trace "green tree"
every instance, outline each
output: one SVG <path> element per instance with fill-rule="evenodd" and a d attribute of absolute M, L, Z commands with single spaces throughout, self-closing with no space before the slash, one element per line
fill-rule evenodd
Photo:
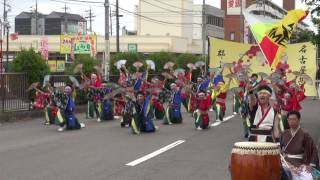
<path fill-rule="evenodd" d="M 75 60 L 66 70 L 67 74 L 73 74 L 73 71 L 76 65 L 81 64 L 83 64 L 83 73 L 87 75 L 88 75 L 92 73 L 97 71 L 94 68 L 94 66 L 99 65 L 98 60 L 97 60 L 89 55 L 78 55 Z"/>
<path fill-rule="evenodd" d="M 176 63 L 177 67 L 180 68 L 185 68 L 185 66 L 189 63 L 193 63 L 193 64 L 202 59 L 201 58 L 201 57 L 197 55 L 188 53 L 184 53 L 186 54 L 181 54 L 177 56 Z"/>
<path fill-rule="evenodd" d="M 155 73 L 159 73 L 163 71 L 163 67 L 165 63 L 171 61 L 175 63 L 176 59 L 175 55 L 171 53 L 162 51 L 161 52 L 155 53 L 150 54 L 147 58 L 154 61 L 156 65 L 156 69 Z"/>
<path fill-rule="evenodd" d="M 17 55 L 13 61 L 9 68 L 10 72 L 24 72 L 27 74 L 28 82 L 29 85 L 34 82 L 41 82 L 43 76 L 49 73 L 49 68 L 45 61 L 41 56 L 41 55 L 37 53 L 32 48 L 28 50 L 23 50 L 17 54 Z"/>
<path fill-rule="evenodd" d="M 134 67 L 132 65 L 134 62 L 140 60 L 140 58 L 138 54 L 137 53 L 127 52 L 119 52 L 121 53 L 116 53 L 116 54 L 112 56 L 110 63 L 110 75 L 118 75 L 119 73 L 119 72 L 114 64 L 119 60 L 127 60 L 127 64 L 126 62 L 127 67 L 130 72 L 135 71 Z"/>
<path fill-rule="evenodd" d="M 300 32 L 294 32 L 292 35 L 292 37 L 290 41 L 294 43 L 297 43 L 310 42 L 314 41 L 315 33 L 312 31 L 302 31 Z"/>
<path fill-rule="evenodd" d="M 318 0 L 302 0 L 302 2 L 303 2 L 308 6 L 311 13 L 311 16 L 313 24 L 317 27 L 318 33 L 315 35 L 314 35 L 312 43 L 320 45 L 320 1 Z"/>

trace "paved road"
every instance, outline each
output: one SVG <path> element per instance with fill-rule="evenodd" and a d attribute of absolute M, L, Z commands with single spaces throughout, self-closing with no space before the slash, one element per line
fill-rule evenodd
<path fill-rule="evenodd" d="M 101 123 L 86 120 L 86 128 L 79 131 L 74 131 L 58 133 L 55 126 L 43 126 L 41 119 L 24 122 L 5 123 L 0 126 L 0 180 L 7 180 L 161 180 L 165 179 L 176 180 L 192 180 L 196 179 L 207 180 L 222 180 L 229 179 L 228 164 L 232 147 L 234 142 L 242 141 L 242 120 L 237 116 L 220 125 L 204 131 L 195 131 L 193 121 L 189 114 L 184 114 L 184 123 L 180 125 L 165 126 L 158 122 L 160 128 L 158 132 L 150 134 L 132 135 L 129 129 L 120 128 L 120 123 L 116 121 Z M 304 103 L 303 118 L 303 127 L 307 129 L 315 139 L 319 141 L 320 102 L 309 100 Z M 184 140 L 183 143 L 159 155 L 133 167 L 124 165 L 179 140 Z M 84 114 L 79 114 L 80 119 L 84 119 Z"/>

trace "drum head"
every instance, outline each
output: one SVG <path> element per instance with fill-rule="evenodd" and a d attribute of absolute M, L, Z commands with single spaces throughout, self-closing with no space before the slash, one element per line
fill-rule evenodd
<path fill-rule="evenodd" d="M 262 155 L 279 155 L 280 153 L 280 148 L 278 144 L 272 143 L 254 142 L 238 142 L 236 143 L 235 143 L 233 148 L 232 153 L 241 154 L 245 154 Z"/>

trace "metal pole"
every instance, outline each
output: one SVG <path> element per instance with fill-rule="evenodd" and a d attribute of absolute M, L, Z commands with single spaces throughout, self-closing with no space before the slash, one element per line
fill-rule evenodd
<path fill-rule="evenodd" d="M 110 18 L 110 34 L 112 37 L 113 33 L 112 20 L 112 15 L 111 11 L 112 13 L 111 8 L 110 6 L 110 14 L 109 12 L 110 16 L 109 14 Z"/>
<path fill-rule="evenodd" d="M 206 14 L 205 10 L 206 10 L 205 4 L 206 6 L 206 2 L 207 1 L 203 0 L 202 11 L 202 42 L 203 42 L 202 46 L 203 46 L 202 50 L 202 54 L 205 64 L 205 68 L 204 73 L 206 74 L 207 70 L 207 66 L 206 49 L 207 33 L 206 29 L 206 25 L 207 21 L 206 18 Z"/>
<path fill-rule="evenodd" d="M 92 10 L 90 6 L 89 15 L 90 28 L 90 32 L 92 32 Z"/>
<path fill-rule="evenodd" d="M 109 8 L 110 8 L 109 0 L 105 0 L 105 33 L 105 50 L 103 62 L 104 68 L 104 79 L 107 81 L 109 81 L 109 75 L 110 57 L 110 49 L 109 32 L 109 16 L 110 12 Z"/>
<path fill-rule="evenodd" d="M 120 52 L 119 41 L 119 7 L 118 0 L 116 0 L 116 51 L 119 52 Z"/>
<path fill-rule="evenodd" d="M 6 59 L 7 57 L 6 62 L 6 72 L 10 71 L 9 70 L 9 24 L 7 21 L 7 28 L 6 26 L 7 30 L 7 34 L 5 35 L 7 35 L 6 40 L 7 38 L 6 43 Z"/>
<path fill-rule="evenodd" d="M 240 42 L 243 43 L 244 41 L 244 26 L 243 11 L 243 0 L 240 0 L 241 3 L 240 8 Z"/>
<path fill-rule="evenodd" d="M 36 35 L 38 35 L 38 7 L 37 0 L 36 0 L 36 4 L 35 15 L 35 20 L 36 22 L 35 21 L 36 27 Z"/>
<path fill-rule="evenodd" d="M 6 15 L 6 0 L 4 0 L 4 4 L 3 17 L 4 17 L 3 24 L 3 36 L 5 36 L 5 29 Z"/>

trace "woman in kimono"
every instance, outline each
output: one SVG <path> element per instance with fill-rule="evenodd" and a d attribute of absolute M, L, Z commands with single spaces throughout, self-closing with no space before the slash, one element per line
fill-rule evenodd
<path fill-rule="evenodd" d="M 182 123 L 183 119 L 181 113 L 181 106 L 182 102 L 181 91 L 177 85 L 178 84 L 172 83 L 170 86 L 171 92 L 172 90 L 172 95 L 171 100 L 168 105 L 166 109 L 164 120 L 164 124 L 168 124 L 170 125 L 174 123 Z"/>
<path fill-rule="evenodd" d="M 145 97 L 143 93 L 144 92 L 138 92 L 137 95 L 135 105 L 134 111 L 135 110 L 133 118 L 131 122 L 131 128 L 133 133 L 135 134 L 139 134 L 142 132 L 155 132 L 155 131 L 157 128 L 154 123 L 154 114 L 153 109 L 151 103 L 150 96 Z"/>
<path fill-rule="evenodd" d="M 153 91 L 151 100 L 152 106 L 153 106 L 155 111 L 155 115 L 156 119 L 160 120 L 163 119 L 163 118 L 165 114 L 165 110 L 162 103 L 159 100 L 159 94 L 158 92 L 154 92 Z"/>
<path fill-rule="evenodd" d="M 223 80 L 219 82 L 218 83 L 213 95 L 212 94 L 212 98 L 216 98 L 216 119 L 218 122 L 222 122 L 225 115 L 226 109 L 226 101 L 228 90 L 230 86 L 231 81 L 231 77 L 226 84 Z"/>
<path fill-rule="evenodd" d="M 98 88 L 100 88 L 102 86 L 100 78 L 95 74 L 93 73 L 91 76 L 90 86 L 88 90 L 87 96 L 88 100 L 87 111 L 87 118 L 94 118 L 94 113 L 96 114 L 97 120 L 99 123 L 100 121 L 99 106 L 101 102 L 101 95 L 98 90 Z"/>
<path fill-rule="evenodd" d="M 114 118 L 114 113 L 112 94 L 111 95 L 112 90 L 111 88 L 107 88 L 103 90 L 104 92 L 104 97 L 102 101 L 102 108 L 101 117 L 100 117 L 102 121 L 104 121 L 113 120 Z"/>
<path fill-rule="evenodd" d="M 60 132 L 65 130 L 75 130 L 80 129 L 85 127 L 86 126 L 82 123 L 79 123 L 77 118 L 75 116 L 75 105 L 72 96 L 72 89 L 70 86 L 66 86 L 64 90 L 64 94 L 62 101 L 62 103 L 58 112 L 58 119 L 60 128 L 58 128 L 59 133 Z"/>
<path fill-rule="evenodd" d="M 202 91 L 198 93 L 198 105 L 197 109 L 194 113 L 195 122 L 195 126 L 197 130 L 200 130 L 209 128 L 209 117 L 208 112 L 211 106 L 211 95 L 206 95 L 204 91 Z"/>
<path fill-rule="evenodd" d="M 281 162 L 282 160 L 282 165 L 284 169 L 287 173 L 287 175 L 289 171 L 293 180 L 313 180 L 312 172 L 319 170 L 319 164 L 318 151 L 316 146 L 313 140 L 309 134 L 303 130 L 300 126 L 301 114 L 297 111 L 293 110 L 293 111 L 288 112 L 287 116 L 288 122 L 290 129 L 285 130 L 280 137 L 280 144 L 282 157 Z"/>

